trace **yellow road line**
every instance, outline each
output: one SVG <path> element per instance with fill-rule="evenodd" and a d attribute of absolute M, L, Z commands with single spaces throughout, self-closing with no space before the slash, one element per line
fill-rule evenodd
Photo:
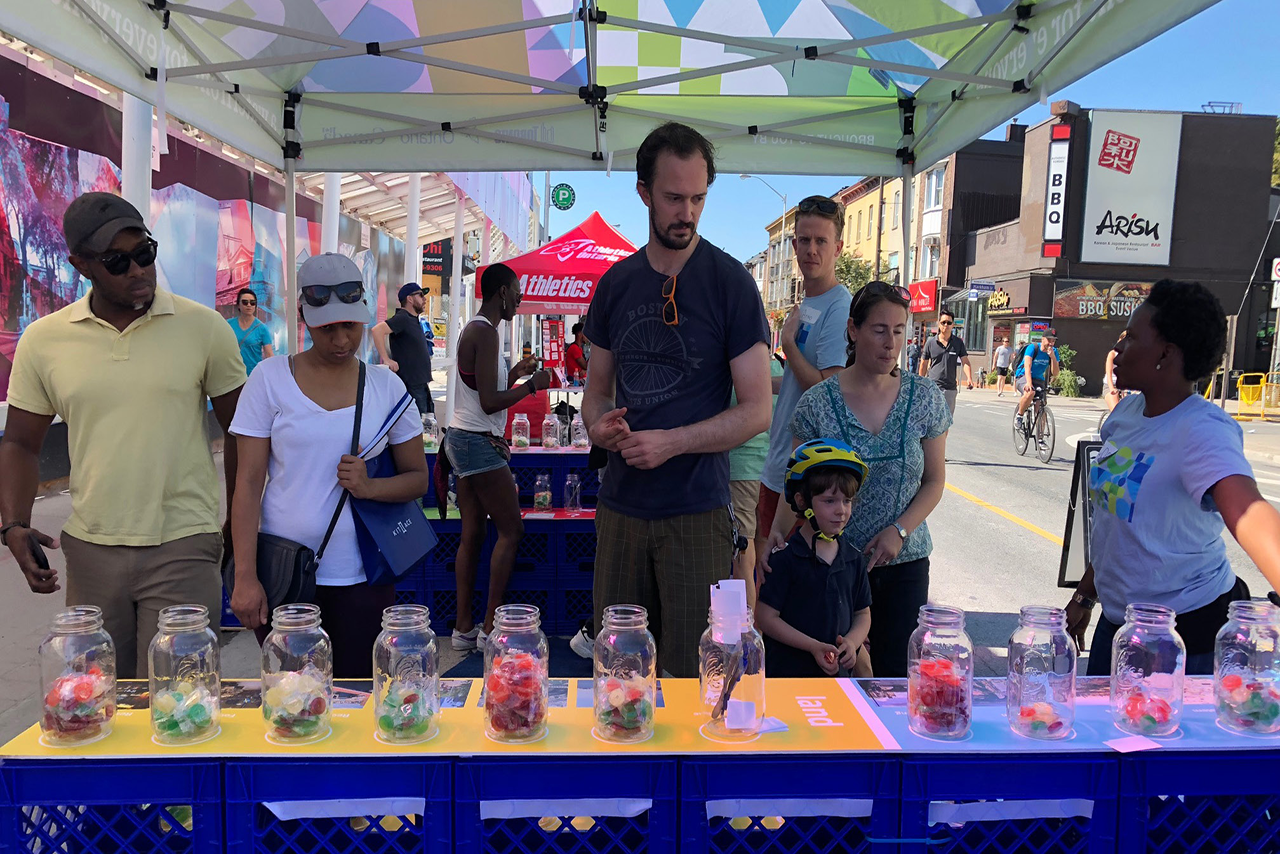
<path fill-rule="evenodd" d="M 964 498 L 1016 524 L 1025 529 L 1042 537 L 1059 546 L 1063 544 L 1062 538 L 1051 533 L 998 507 L 993 505 L 988 502 L 954 486 L 950 483 L 946 483 L 946 488 Z"/>

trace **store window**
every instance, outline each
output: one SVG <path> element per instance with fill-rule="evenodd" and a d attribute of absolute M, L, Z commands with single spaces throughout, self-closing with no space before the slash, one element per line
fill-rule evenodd
<path fill-rule="evenodd" d="M 900 211 L 901 207 L 901 192 L 897 191 L 894 195 L 893 200 L 893 207 L 892 226 L 894 230 L 899 228 Z"/>
<path fill-rule="evenodd" d="M 922 272 L 922 278 L 932 278 L 937 276 L 940 258 L 940 244 L 936 242 L 931 242 L 926 244 L 925 249 L 925 255 L 923 260 L 924 266 Z"/>
<path fill-rule="evenodd" d="M 968 351 L 984 352 L 987 348 L 986 328 L 988 319 L 986 299 L 968 301 L 966 293 L 962 292 L 960 297 L 948 300 L 948 307 L 954 312 L 958 327 L 956 331 Z"/>
<path fill-rule="evenodd" d="M 945 182 L 945 173 L 946 169 L 945 165 L 928 172 L 926 181 L 925 204 L 926 210 L 942 207 Z"/>
<path fill-rule="evenodd" d="M 857 226 L 855 230 L 855 239 L 861 235 L 862 230 L 863 218 L 863 214 L 861 210 L 857 211 Z"/>
<path fill-rule="evenodd" d="M 869 240 L 872 234 L 872 230 L 874 214 L 874 206 L 867 208 L 867 227 L 866 236 Z"/>
<path fill-rule="evenodd" d="M 883 233 L 885 229 L 885 206 L 882 202 L 878 204 L 878 227 L 881 233 Z"/>

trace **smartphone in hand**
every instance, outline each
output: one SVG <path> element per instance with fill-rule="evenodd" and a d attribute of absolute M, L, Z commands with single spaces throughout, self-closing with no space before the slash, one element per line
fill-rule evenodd
<path fill-rule="evenodd" d="M 45 570 L 50 569 L 50 564 L 37 535 L 35 531 L 28 531 L 28 544 L 33 558 L 40 569 Z"/>

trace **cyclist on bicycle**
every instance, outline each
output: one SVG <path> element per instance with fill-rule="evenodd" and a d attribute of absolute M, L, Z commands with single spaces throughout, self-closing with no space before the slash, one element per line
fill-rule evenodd
<path fill-rule="evenodd" d="M 1032 404 L 1037 392 L 1043 392 L 1047 386 L 1059 373 L 1059 362 L 1056 344 L 1056 332 L 1052 329 L 1048 329 L 1037 344 L 1032 344 L 1024 348 L 1022 352 L 1023 357 L 1015 372 L 1014 388 L 1021 396 L 1018 406 L 1016 420 L 1022 427 L 1023 415 Z"/>

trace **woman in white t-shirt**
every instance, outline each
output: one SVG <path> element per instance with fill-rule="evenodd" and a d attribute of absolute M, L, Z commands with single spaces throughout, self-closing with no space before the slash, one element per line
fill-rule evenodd
<path fill-rule="evenodd" d="M 411 402 L 378 447 L 367 447 L 407 390 L 401 380 L 384 366 L 367 366 L 360 434 L 370 458 L 390 443 L 398 475 L 369 480 L 365 461 L 350 454 L 360 364 L 357 356 L 370 316 L 371 294 L 366 293 L 359 268 L 345 256 L 327 253 L 309 258 L 298 270 L 302 317 L 310 332 L 312 347 L 294 357 L 279 355 L 262 361 L 243 388 L 230 430 L 238 438 L 237 486 L 231 512 L 236 574 L 231 606 L 241 622 L 264 638 L 269 620 L 267 599 L 257 577 L 256 554 L 258 531 L 281 536 L 318 550 L 344 489 L 357 498 L 399 503 L 422 497 L 429 487 L 429 477 L 422 449 L 420 414 Z M 368 679 L 372 672 L 372 646 L 380 630 L 383 610 L 394 604 L 394 585 L 371 586 L 366 582 L 349 503 L 345 505 L 317 568 L 316 604 L 321 608 L 323 624 L 333 643 L 335 677 Z"/>
<path fill-rule="evenodd" d="M 1090 649 L 1088 674 L 1103 675 L 1110 673 L 1111 643 L 1129 604 L 1148 603 L 1166 606 L 1177 612 L 1177 629 L 1187 646 L 1187 673 L 1211 674 L 1214 638 L 1226 620 L 1228 603 L 1249 597 L 1249 590 L 1230 568 L 1221 534 L 1224 523 L 1274 589 L 1280 589 L 1280 515 L 1261 495 L 1244 454 L 1242 428 L 1219 408 L 1194 392 L 1194 383 L 1212 373 L 1226 350 L 1226 321 L 1219 300 L 1200 283 L 1158 281 L 1146 302 L 1132 314 L 1126 334 L 1116 345 L 1114 364 L 1117 386 L 1137 392 L 1121 401 L 1101 428 L 1103 445 L 1089 475 L 1092 515 L 1090 564 L 1066 609 L 1069 629 L 1081 647 L 1096 601 L 1104 606 Z"/>

